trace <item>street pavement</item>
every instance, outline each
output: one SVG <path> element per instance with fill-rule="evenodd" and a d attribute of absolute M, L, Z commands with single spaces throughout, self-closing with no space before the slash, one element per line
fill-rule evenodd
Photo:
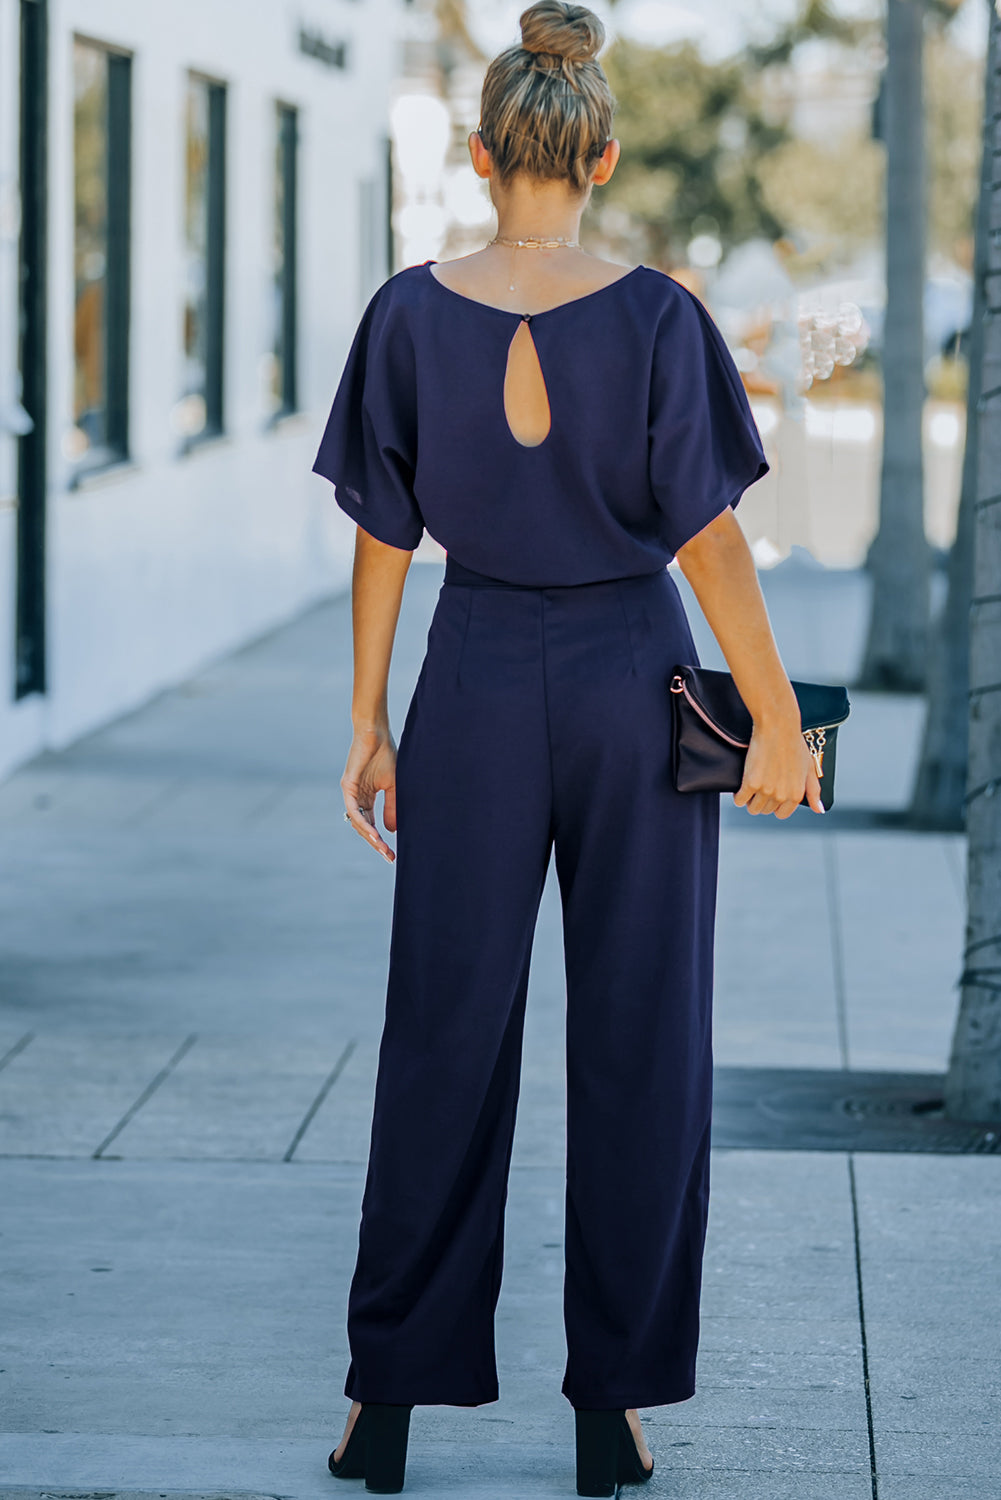
<path fill-rule="evenodd" d="M 342 595 L 66 752 L 36 759 L 0 789 L 0 1497 L 280 1496 L 295 1500 L 365 1491 L 330 1479 L 325 1462 L 347 1415 L 344 1308 L 355 1248 L 383 1003 L 393 872 L 342 823 L 338 781 L 348 741 L 349 600 Z M 642 1414 L 658 1468 L 645 1494 L 689 1500 L 997 1500 L 1001 1493 L 998 1235 L 1001 1230 L 1001 1161 L 988 1131 L 973 1130 L 965 1151 L 934 1113 L 955 1012 L 963 926 L 964 847 L 960 837 L 906 831 L 894 817 L 906 804 L 922 720 L 921 701 L 858 695 L 838 749 L 838 807 L 823 820 L 802 809 L 786 824 L 748 817 L 724 798 L 714 1038 L 719 1092 L 697 1396 Z M 417 1408 L 412 1422 L 407 1492 L 432 1496 L 553 1497 L 573 1495 L 572 1409 L 562 1396 L 563 986 L 558 894 L 551 876 L 536 937 L 497 1329 L 502 1399 L 479 1409 Z M 860 651 L 868 597 L 862 573 L 824 571 L 799 553 L 761 577 L 790 675 L 850 682 Z M 401 728 L 442 572 L 435 561 L 414 563 L 407 585 L 391 688 L 392 722 Z M 708 666 L 722 662 L 693 605 L 699 650 Z M 894 1103 L 893 1080 L 920 1111 Z"/>

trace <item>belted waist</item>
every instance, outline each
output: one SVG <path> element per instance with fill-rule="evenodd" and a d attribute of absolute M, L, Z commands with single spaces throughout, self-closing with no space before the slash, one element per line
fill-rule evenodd
<path fill-rule="evenodd" d="M 498 579 L 469 568 L 457 561 L 451 554 L 447 554 L 443 583 L 465 586 L 536 590 L 544 588 L 583 588 L 594 587 L 600 583 L 625 582 L 631 579 L 653 577 L 665 571 L 666 565 L 642 574 L 626 575 L 621 578 L 612 578 L 591 580 L 582 584 L 527 584 Z"/>

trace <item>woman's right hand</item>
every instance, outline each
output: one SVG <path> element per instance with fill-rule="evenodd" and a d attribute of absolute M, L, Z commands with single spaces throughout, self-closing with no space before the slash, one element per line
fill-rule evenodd
<path fill-rule="evenodd" d="M 734 796 L 735 804 L 748 810 L 752 815 L 773 814 L 780 819 L 787 819 L 801 803 L 805 794 L 812 811 L 822 814 L 824 810 L 820 794 L 820 785 L 813 759 L 798 725 L 791 722 L 772 727 L 754 726 L 746 759 L 742 784 Z"/>
<path fill-rule="evenodd" d="M 395 787 L 396 771 L 396 746 L 387 725 L 386 729 L 356 728 L 340 783 L 346 811 L 353 827 L 391 864 L 395 861 L 395 853 L 381 836 L 375 822 L 375 803 L 378 792 L 384 792 L 383 820 L 388 831 L 395 832 L 397 827 Z"/>

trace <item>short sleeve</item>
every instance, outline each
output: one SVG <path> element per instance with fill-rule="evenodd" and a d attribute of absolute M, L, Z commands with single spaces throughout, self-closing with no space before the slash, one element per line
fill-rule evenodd
<path fill-rule="evenodd" d="M 376 291 L 365 310 L 348 353 L 312 469 L 333 483 L 336 502 L 359 526 L 384 543 L 405 550 L 415 550 L 423 535 L 423 520 L 413 491 L 417 445 L 415 360 L 412 341 L 405 319 L 387 291 L 388 282 Z"/>
<path fill-rule="evenodd" d="M 745 489 L 770 470 L 740 375 L 720 331 L 700 300 L 675 281 L 677 293 L 663 310 L 656 327 L 651 372 L 649 423 L 649 459 L 651 487 L 663 515 L 662 535 L 674 554 L 728 507 L 735 507 Z"/>

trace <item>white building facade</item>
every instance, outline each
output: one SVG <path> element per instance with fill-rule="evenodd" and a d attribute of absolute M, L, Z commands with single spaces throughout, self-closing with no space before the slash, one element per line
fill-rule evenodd
<path fill-rule="evenodd" d="M 388 122 L 402 0 L 178 0 L 163 6 L 122 0 L 0 0 L 0 775 L 44 748 L 60 748 L 347 582 L 354 529 L 335 506 L 330 485 L 309 471 L 349 339 L 371 291 L 392 271 Z"/>

